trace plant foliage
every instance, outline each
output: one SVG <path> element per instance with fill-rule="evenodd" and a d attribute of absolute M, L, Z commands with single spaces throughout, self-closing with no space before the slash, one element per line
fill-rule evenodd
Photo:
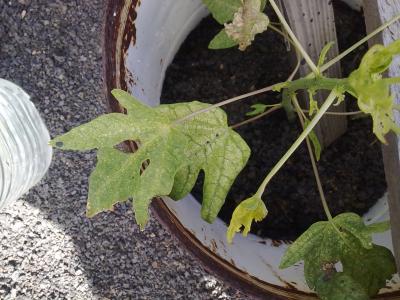
<path fill-rule="evenodd" d="M 290 246 L 281 260 L 280 268 L 286 268 L 302 260 L 304 261 L 305 275 L 308 286 L 316 291 L 322 299 L 336 300 L 345 299 L 367 299 L 377 293 L 381 287 L 385 285 L 387 280 L 391 279 L 392 275 L 396 272 L 394 258 L 391 252 L 385 248 L 372 243 L 371 229 L 367 227 L 359 216 L 353 213 L 344 213 L 329 221 L 323 221 L 315 223 Z M 335 267 L 340 262 L 344 270 L 338 271 Z"/>
<path fill-rule="evenodd" d="M 63 135 L 56 138 L 51 142 L 53 146 L 64 149 L 75 150 L 98 149 L 98 163 L 90 178 L 88 205 L 87 213 L 90 217 L 99 212 L 112 209 L 114 204 L 132 197 L 136 221 L 143 229 L 148 220 L 148 207 L 151 199 L 157 196 L 171 195 L 174 199 L 180 199 L 190 192 L 201 169 L 205 174 L 201 216 L 210 223 L 215 219 L 233 182 L 246 163 L 250 154 L 250 150 L 244 140 L 228 126 L 225 112 L 217 108 L 190 118 L 182 122 L 177 121 L 198 110 L 208 108 L 208 104 L 193 102 L 159 106 L 153 109 L 142 104 L 127 93 L 120 90 L 114 90 L 113 95 L 127 110 L 127 115 L 116 113 L 107 114 L 78 127 Z M 114 147 L 120 143 L 129 140 L 139 141 L 140 147 L 135 153 L 124 153 Z M 147 167 L 141 167 L 147 163 Z"/>
<path fill-rule="evenodd" d="M 182 199 L 191 191 L 200 172 L 204 171 L 203 197 L 201 215 L 206 222 L 214 222 L 234 181 L 246 164 L 251 152 L 246 143 L 227 123 L 227 116 L 223 110 L 198 101 L 153 107 L 148 107 L 124 91 L 114 90 L 113 95 L 126 110 L 127 114 L 113 113 L 102 116 L 52 140 L 51 144 L 55 147 L 67 150 L 86 150 L 97 149 L 97 166 L 90 176 L 87 215 L 92 216 L 102 211 L 111 210 L 115 204 L 132 198 L 136 221 L 143 230 L 149 218 L 148 208 L 152 199 L 159 196 L 169 196 L 176 200 Z M 323 77 L 325 59 L 333 43 L 328 43 L 323 49 L 316 66 L 311 60 L 300 44 L 294 38 L 290 40 L 314 72 L 309 76 L 292 81 L 277 83 L 272 90 L 282 92 L 282 103 L 273 105 L 255 104 L 247 116 L 257 116 L 264 113 L 268 107 L 285 108 L 289 121 L 295 117 L 293 102 L 303 115 L 295 97 L 299 89 L 308 92 L 309 98 L 308 118 L 304 115 L 305 122 L 304 131 L 287 152 L 265 178 L 255 195 L 241 202 L 234 211 L 227 233 L 229 244 L 240 230 L 245 237 L 250 230 L 252 222 L 264 219 L 269 211 L 261 198 L 269 181 L 304 140 L 308 137 L 312 143 L 317 161 L 321 154 L 321 146 L 312 128 L 335 101 L 339 103 L 345 100 L 345 92 L 356 97 L 359 109 L 373 118 L 373 131 L 378 139 L 385 143 L 385 136 L 389 131 L 400 132 L 394 121 L 393 111 L 396 107 L 389 85 L 400 82 L 400 78 L 383 79 L 383 74 L 390 67 L 394 56 L 400 54 L 400 40 L 388 46 L 376 45 L 365 54 L 359 67 L 348 78 L 340 79 Z M 315 223 L 288 248 L 280 264 L 280 268 L 287 268 L 304 260 L 304 273 L 308 286 L 317 292 L 321 299 L 332 300 L 350 299 L 355 300 L 368 299 L 377 294 L 396 271 L 393 254 L 389 250 L 372 242 L 372 234 L 389 230 L 389 222 L 366 226 L 359 215 L 352 213 L 345 213 L 332 218 L 325 200 L 321 197 L 328 220 Z M 250 46 L 256 35 L 266 30 L 270 24 L 268 16 L 263 13 L 268 0 L 202 0 L 213 16 L 224 27 L 210 43 L 209 48 L 219 49 L 237 46 L 242 50 Z M 126 141 L 135 141 L 139 146 L 135 154 L 121 151 L 119 145 Z M 320 90 L 328 90 L 331 94 L 320 108 L 313 95 Z M 286 24 L 274 0 L 269 0 L 288 34 L 286 38 L 294 37 L 290 27 Z"/>
<path fill-rule="evenodd" d="M 249 46 L 250 46 L 256 35 L 267 30 L 269 23 L 269 19 L 267 15 L 262 12 L 266 5 L 266 0 L 240 0 L 236 1 L 228 0 L 203 0 L 204 4 L 208 7 L 213 16 L 220 24 L 224 25 L 224 29 L 219 32 L 210 43 L 209 48 L 212 49 L 220 49 L 229 48 L 238 45 L 240 50 L 244 51 Z"/>

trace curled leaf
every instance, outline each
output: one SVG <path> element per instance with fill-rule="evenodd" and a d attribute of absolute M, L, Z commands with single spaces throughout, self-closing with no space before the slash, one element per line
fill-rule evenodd
<path fill-rule="evenodd" d="M 326 57 L 329 51 L 333 46 L 335 43 L 331 41 L 325 45 L 321 51 L 320 56 L 318 62 L 318 68 L 322 66 L 325 63 Z"/>
<path fill-rule="evenodd" d="M 227 239 L 230 244 L 232 241 L 236 232 L 240 232 L 241 228 L 244 227 L 242 233 L 246 237 L 251 228 L 252 221 L 260 221 L 267 216 L 268 211 L 262 199 L 257 196 L 254 196 L 245 200 L 238 205 L 234 211 L 232 217 L 227 233 Z"/>
<path fill-rule="evenodd" d="M 382 73 L 388 69 L 393 59 L 393 56 L 400 54 L 400 43 L 397 41 L 386 47 L 382 45 L 375 45 L 365 54 L 358 69 L 352 72 L 349 78 L 349 83 L 354 93 L 358 100 L 358 107 L 364 112 L 371 115 L 373 122 L 373 131 L 377 137 L 381 142 L 386 143 L 385 136 L 391 130 L 399 134 L 400 130 L 395 123 L 393 113 L 394 105 L 394 101 L 393 97 L 390 93 L 390 83 L 398 82 L 398 78 L 391 81 L 382 78 Z"/>
<path fill-rule="evenodd" d="M 260 11 L 261 7 L 261 0 L 243 0 L 243 6 L 239 8 L 235 14 L 232 22 L 228 24 L 224 24 L 227 35 L 233 40 L 239 44 L 239 49 L 243 51 L 251 44 L 257 34 L 261 33 L 268 29 L 269 21 L 269 17 Z"/>

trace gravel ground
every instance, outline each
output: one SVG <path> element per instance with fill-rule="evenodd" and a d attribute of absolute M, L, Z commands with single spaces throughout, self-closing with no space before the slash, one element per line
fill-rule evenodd
<path fill-rule="evenodd" d="M 128 207 L 120 206 L 112 213 L 104 213 L 90 220 L 84 217 L 88 176 L 94 165 L 94 153 L 76 153 L 55 151 L 53 163 L 45 179 L 25 197 L 0 214 L 0 299 L 238 299 L 243 298 L 237 291 L 228 288 L 197 266 L 196 261 L 185 252 L 153 218 L 145 232 L 139 232 Z M 102 13 L 102 0 L 82 1 L 0 0 L 0 77 L 8 79 L 20 85 L 29 93 L 44 119 L 53 137 L 77 125 L 86 122 L 105 111 L 102 105 L 101 58 L 100 42 Z"/>

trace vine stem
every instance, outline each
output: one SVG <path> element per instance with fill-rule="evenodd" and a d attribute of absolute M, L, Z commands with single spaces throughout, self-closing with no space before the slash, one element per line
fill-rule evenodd
<path fill-rule="evenodd" d="M 329 95 L 324 103 L 318 112 L 304 131 L 300 135 L 285 154 L 268 174 L 260 186 L 255 195 L 261 198 L 261 197 L 264 192 L 267 185 L 295 151 L 307 137 L 312 130 L 323 116 L 324 114 L 334 102 L 337 97 L 334 89 Z"/>
<path fill-rule="evenodd" d="M 274 106 L 268 110 L 256 116 L 243 121 L 234 125 L 230 126 L 231 129 L 235 129 L 239 127 L 247 124 L 257 120 L 266 116 L 277 110 L 281 109 L 283 105 L 279 104 Z"/>
<path fill-rule="evenodd" d="M 228 99 L 210 106 L 203 109 L 198 110 L 176 121 L 175 120 L 175 124 L 179 124 L 199 114 L 207 112 L 215 108 L 223 106 L 239 100 L 263 93 L 274 90 L 275 85 L 276 84 L 251 92 L 238 96 Z"/>
<path fill-rule="evenodd" d="M 318 74 L 321 72 L 319 70 L 312 60 L 299 41 L 291 29 L 285 18 L 277 5 L 274 0 L 270 0 L 270 3 L 275 12 L 283 27 L 286 31 L 292 40 L 295 46 L 307 63 L 313 72 L 314 74 Z"/>
<path fill-rule="evenodd" d="M 325 195 L 320 178 L 319 173 L 313 151 L 310 141 L 310 140 L 307 136 L 306 141 L 306 142 L 311 162 L 318 190 L 323 207 L 325 213 L 329 221 L 333 219 L 327 203 Z M 296 95 L 292 95 L 292 100 L 296 108 L 297 113 L 303 130 L 305 129 L 305 124 L 303 115 L 300 113 L 301 109 L 301 108 L 298 102 Z"/>
<path fill-rule="evenodd" d="M 331 67 L 333 65 L 338 62 L 346 56 L 357 48 L 382 31 L 397 21 L 400 20 L 400 14 L 390 20 L 380 26 L 362 39 L 346 50 L 320 67 L 319 69 L 321 73 L 325 71 Z M 306 77 L 308 77 L 315 76 L 313 75 L 315 74 L 311 73 Z"/>

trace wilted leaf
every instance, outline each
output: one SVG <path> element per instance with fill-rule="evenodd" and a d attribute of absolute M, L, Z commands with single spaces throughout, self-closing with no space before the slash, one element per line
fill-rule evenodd
<path fill-rule="evenodd" d="M 243 0 L 243 5 L 234 15 L 233 21 L 229 24 L 225 24 L 225 30 L 228 36 L 233 40 L 239 44 L 239 49 L 243 51 L 251 44 L 257 34 L 261 33 L 267 30 L 269 23 L 269 17 L 260 11 L 261 4 L 261 0 Z"/>
<path fill-rule="evenodd" d="M 229 243 L 232 243 L 233 238 L 236 232 L 240 232 L 241 228 L 244 227 L 242 232 L 243 236 L 247 236 L 248 232 L 250 231 L 253 220 L 256 221 L 260 221 L 265 218 L 268 212 L 262 199 L 256 196 L 251 197 L 240 203 L 235 209 L 233 213 L 227 233 L 227 239 Z"/>
<path fill-rule="evenodd" d="M 132 198 L 137 222 L 143 229 L 148 219 L 148 205 L 153 197 L 168 195 L 172 192 L 180 198 L 189 193 L 194 184 L 200 170 L 204 170 L 205 176 L 204 194 L 202 216 L 209 222 L 214 220 L 234 180 L 246 163 L 250 153 L 248 146 L 227 124 L 226 114 L 220 109 L 214 109 L 179 123 L 175 121 L 210 105 L 197 102 L 163 105 L 153 108 L 145 106 L 125 92 L 114 89 L 113 94 L 128 111 L 128 115 L 118 114 L 104 115 L 65 134 L 54 139 L 52 145 L 62 149 L 83 150 L 98 148 L 98 164 L 90 178 L 88 206 L 88 215 L 91 216 L 103 210 L 111 209 L 114 203 Z M 140 148 L 133 154 L 124 153 L 114 148 L 118 144 L 127 140 L 140 140 Z M 149 162 L 146 168 L 142 170 L 143 162 Z"/>

